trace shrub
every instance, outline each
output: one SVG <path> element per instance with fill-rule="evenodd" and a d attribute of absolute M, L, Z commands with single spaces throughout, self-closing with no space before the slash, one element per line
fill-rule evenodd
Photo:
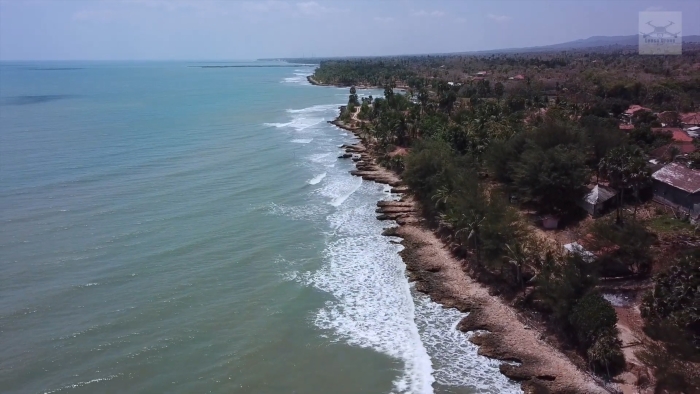
<path fill-rule="evenodd" d="M 596 372 L 599 373 L 605 372 L 607 376 L 612 376 L 623 370 L 625 363 L 624 356 L 621 350 L 621 342 L 617 337 L 617 330 L 606 330 L 598 337 L 586 353 L 589 361 Z"/>
<path fill-rule="evenodd" d="M 588 349 L 603 333 L 614 329 L 617 322 L 617 316 L 613 306 L 597 292 L 592 292 L 580 299 L 573 308 L 569 318 L 569 322 L 575 331 L 578 342 L 583 349 Z"/>
<path fill-rule="evenodd" d="M 697 392 L 697 387 L 700 386 L 700 380 L 692 363 L 683 362 L 677 359 L 662 343 L 650 342 L 641 350 L 634 353 L 638 359 L 648 366 L 652 368 L 656 382 L 656 392 L 690 393 Z"/>
<path fill-rule="evenodd" d="M 617 224 L 609 220 L 598 220 L 593 225 L 592 232 L 594 239 L 592 250 L 600 252 L 601 274 L 605 276 L 621 276 L 625 274 L 632 274 L 645 275 L 649 273 L 652 261 L 650 247 L 654 240 L 654 236 L 640 223 L 629 219 L 623 224 Z"/>
<path fill-rule="evenodd" d="M 544 150 L 538 146 L 530 145 L 521 156 L 519 162 L 514 166 L 513 177 L 516 189 L 525 202 L 535 203 L 542 211 L 552 211 L 556 213 L 568 212 L 572 210 L 578 209 L 576 204 L 586 193 L 585 185 L 589 178 L 589 174 L 585 164 L 585 157 L 577 147 L 560 145 L 548 150 Z"/>
<path fill-rule="evenodd" d="M 597 267 L 592 263 L 588 263 L 578 254 L 568 254 L 563 261 L 558 261 L 548 254 L 537 277 L 537 295 L 552 313 L 554 320 L 561 324 L 563 329 L 568 328 L 570 315 L 573 307 L 597 282 Z"/>
<path fill-rule="evenodd" d="M 700 258 L 696 255 L 689 255 L 681 258 L 665 272 L 656 276 L 653 290 L 646 294 L 640 307 L 642 316 L 647 322 L 647 331 L 653 336 L 671 342 L 675 342 L 684 353 L 700 353 Z"/>

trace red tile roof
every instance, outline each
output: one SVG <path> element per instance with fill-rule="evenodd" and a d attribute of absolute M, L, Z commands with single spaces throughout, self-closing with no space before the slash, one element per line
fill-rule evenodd
<path fill-rule="evenodd" d="M 515 76 L 514 75 L 513 79 L 518 80 L 523 80 L 526 78 L 523 75 L 519 74 Z"/>
<path fill-rule="evenodd" d="M 649 155 L 658 159 L 670 159 L 670 154 L 673 148 L 677 148 L 680 154 L 689 154 L 695 151 L 695 147 L 693 143 L 671 143 L 658 148 L 654 150 Z"/>
<path fill-rule="evenodd" d="M 677 163 L 670 163 L 654 173 L 652 176 L 654 179 L 692 194 L 700 192 L 700 171 L 694 170 Z"/>
<path fill-rule="evenodd" d="M 634 129 L 634 125 L 632 124 L 620 124 L 619 127 L 620 130 L 632 130 Z"/>
<path fill-rule="evenodd" d="M 657 132 L 670 132 L 674 141 L 679 142 L 692 142 L 693 138 L 688 135 L 685 131 L 679 128 L 665 127 L 661 128 L 652 128 L 652 131 Z"/>
<path fill-rule="evenodd" d="M 681 119 L 682 123 L 686 124 L 695 125 L 700 125 L 700 112 L 695 112 L 697 113 L 689 113 L 681 114 Z"/>
<path fill-rule="evenodd" d="M 631 105 L 625 112 L 625 114 L 630 115 L 630 116 L 635 114 L 636 112 L 640 111 L 644 111 L 651 112 L 651 109 L 637 105 Z"/>

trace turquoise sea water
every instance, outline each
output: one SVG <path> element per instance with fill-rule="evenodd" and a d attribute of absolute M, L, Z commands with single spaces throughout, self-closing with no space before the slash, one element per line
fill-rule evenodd
<path fill-rule="evenodd" d="M 0 65 L 0 393 L 499 393 L 520 391 L 498 372 L 498 363 L 476 355 L 476 349 L 454 326 L 464 314 L 441 308 L 415 292 L 406 280 L 398 246 L 380 234 L 389 223 L 375 220 L 376 200 L 394 198 L 384 186 L 349 176 L 350 162 L 337 159 L 339 145 L 354 141 L 350 135 L 326 123 L 347 99 L 346 89 L 312 87 L 303 78 L 314 69 L 306 66 L 271 68 L 198 68 L 209 63 L 4 63 Z"/>

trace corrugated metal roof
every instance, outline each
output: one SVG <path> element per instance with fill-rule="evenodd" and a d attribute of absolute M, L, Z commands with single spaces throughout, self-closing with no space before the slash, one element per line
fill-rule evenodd
<path fill-rule="evenodd" d="M 585 199 L 588 203 L 593 205 L 601 203 L 606 201 L 612 198 L 617 194 L 614 190 L 603 187 L 605 186 L 596 185 L 591 191 L 588 195 L 586 195 Z"/>
<path fill-rule="evenodd" d="M 654 173 L 652 177 L 657 180 L 689 193 L 695 193 L 700 192 L 700 171 L 694 170 L 677 163 L 670 163 Z"/>

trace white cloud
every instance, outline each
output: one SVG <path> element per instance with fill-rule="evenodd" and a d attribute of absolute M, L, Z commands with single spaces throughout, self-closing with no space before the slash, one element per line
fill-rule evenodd
<path fill-rule="evenodd" d="M 114 19 L 116 15 L 112 10 L 104 9 L 106 10 L 85 10 L 79 11 L 73 14 L 72 19 L 76 21 L 85 21 L 106 22 L 110 21 Z"/>
<path fill-rule="evenodd" d="M 441 17 L 445 15 L 445 13 L 441 11 L 436 10 L 432 11 L 419 10 L 417 11 L 413 10 L 415 11 L 412 11 L 412 15 L 418 17 Z"/>
<path fill-rule="evenodd" d="M 268 0 L 266 1 L 246 1 L 242 3 L 243 8 L 248 11 L 259 12 L 269 12 L 281 10 L 285 10 L 290 8 L 289 4 L 285 2 L 273 0 Z"/>
<path fill-rule="evenodd" d="M 500 23 L 510 21 L 512 18 L 509 16 L 504 15 L 488 14 L 488 18 Z"/>
<path fill-rule="evenodd" d="M 661 6 L 649 6 L 644 10 L 650 12 L 661 11 L 665 8 Z"/>
<path fill-rule="evenodd" d="M 396 19 L 393 17 L 380 17 L 376 16 L 375 15 L 374 20 L 381 23 L 387 23 L 392 22 Z"/>
<path fill-rule="evenodd" d="M 326 7 L 321 5 L 314 1 L 308 1 L 306 2 L 302 2 L 296 3 L 297 11 L 304 15 L 320 15 L 342 11 L 335 8 Z"/>
<path fill-rule="evenodd" d="M 225 10 L 220 7 L 222 3 L 220 1 L 210 0 L 121 0 L 125 3 L 130 4 L 134 4 L 154 9 L 163 10 L 170 12 L 182 10 L 192 10 L 197 11 L 200 15 L 205 13 L 218 14 L 224 14 Z"/>

